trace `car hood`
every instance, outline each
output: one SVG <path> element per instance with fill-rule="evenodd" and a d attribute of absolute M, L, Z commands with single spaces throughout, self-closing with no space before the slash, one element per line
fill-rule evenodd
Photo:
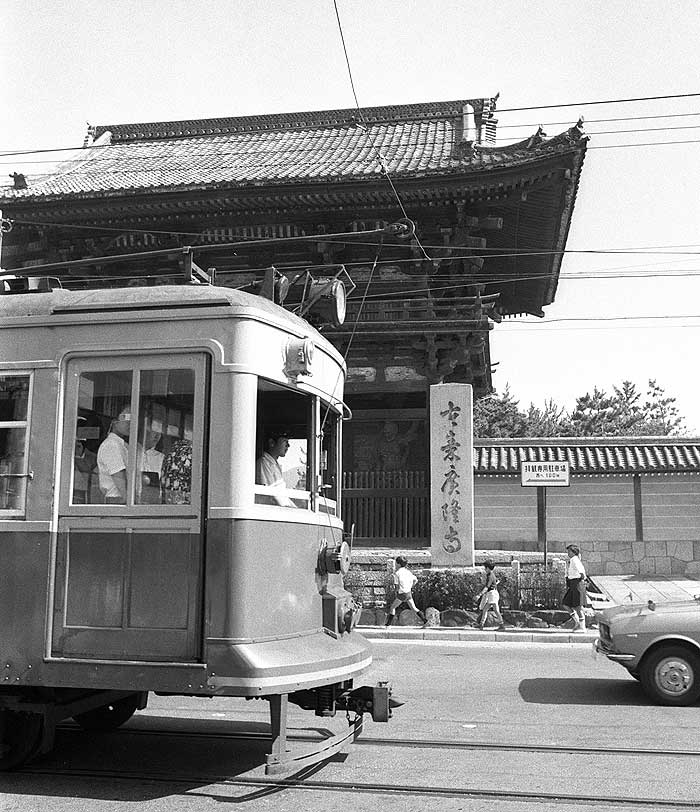
<path fill-rule="evenodd" d="M 622 604 L 604 610 L 599 614 L 602 621 L 610 623 L 613 618 L 653 616 L 658 617 L 671 614 L 676 615 L 684 615 L 689 614 L 700 615 L 700 601 L 690 599 L 685 601 L 671 601 L 655 603 L 653 609 L 648 603 Z"/>

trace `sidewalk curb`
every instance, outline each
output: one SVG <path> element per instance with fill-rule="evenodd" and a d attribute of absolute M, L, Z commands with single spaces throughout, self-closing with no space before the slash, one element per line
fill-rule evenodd
<path fill-rule="evenodd" d="M 368 639 L 408 640 L 466 642 L 541 643 L 554 644 L 559 643 L 591 645 L 598 636 L 597 630 L 590 629 L 583 633 L 544 629 L 510 629 L 505 631 L 466 629 L 451 627 L 385 627 L 357 626 L 358 632 Z"/>

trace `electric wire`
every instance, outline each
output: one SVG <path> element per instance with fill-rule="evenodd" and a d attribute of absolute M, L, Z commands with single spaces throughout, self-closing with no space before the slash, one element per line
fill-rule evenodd
<path fill-rule="evenodd" d="M 151 168 L 145 167 L 130 169 L 101 170 L 104 176 L 127 176 L 144 172 L 190 170 L 192 166 L 192 160 L 199 157 L 210 157 L 217 160 L 212 164 L 198 163 L 197 168 L 202 171 L 233 167 L 229 164 L 224 164 L 220 159 L 242 156 L 249 158 L 256 153 L 254 146 L 233 150 L 209 150 L 196 152 L 188 151 L 187 155 L 175 156 L 171 153 L 151 153 L 143 155 L 133 154 L 133 148 L 150 142 L 108 145 L 114 152 L 121 150 L 124 155 L 91 156 L 84 154 L 71 159 L 0 160 L 0 165 L 11 166 L 57 166 L 56 174 L 70 171 L 69 167 L 85 166 L 89 168 L 103 163 L 108 164 L 123 160 L 133 164 L 165 160 L 167 164 Z M 586 150 L 596 149 L 625 148 L 691 144 L 700 143 L 700 139 L 681 139 L 666 141 L 633 142 L 618 144 L 586 144 Z M 307 147 L 284 147 L 276 150 L 277 161 L 268 161 L 265 165 L 267 169 L 287 165 L 289 159 L 318 153 L 318 145 Z M 672 132 L 680 130 L 700 129 L 700 124 L 687 126 L 597 131 L 585 131 L 584 137 L 660 132 Z M 402 139 L 396 134 L 387 139 L 386 149 L 402 149 L 423 146 L 424 140 Z M 338 133 L 336 137 L 337 144 L 329 146 L 328 153 L 336 152 L 345 153 L 348 146 L 340 142 L 347 139 L 347 133 Z M 503 147 L 513 146 L 526 140 L 532 134 L 521 139 L 505 138 L 495 138 L 496 143 Z M 561 148 L 568 151 L 582 148 L 573 144 Z M 490 144 L 479 144 L 477 148 L 487 150 L 492 148 Z M 540 145 L 545 149 L 550 139 L 545 136 Z M 403 156 L 388 159 L 383 156 L 383 160 L 403 160 Z M 326 156 L 323 163 L 332 163 L 332 157 Z"/>
<path fill-rule="evenodd" d="M 380 242 L 369 275 L 365 288 L 363 297 L 360 302 L 350 336 L 342 356 L 344 362 L 346 362 L 357 330 L 368 292 L 372 283 L 373 277 L 380 258 L 382 247 L 382 242 Z M 331 536 L 335 546 L 335 530 L 332 525 L 330 511 L 328 508 L 328 502 L 324 489 L 321 493 L 326 509 L 326 514 Z M 323 437 L 323 433 L 331 408 L 330 401 L 326 407 L 320 427 L 321 438 Z M 340 369 L 331 393 L 334 394 L 342 373 L 342 368 Z M 351 532 L 351 544 L 352 542 L 352 530 Z"/>
<path fill-rule="evenodd" d="M 140 155 L 128 155 L 129 162 L 143 162 L 161 159 L 168 160 L 167 169 L 190 169 L 192 158 L 211 155 L 211 150 L 199 152 L 190 152 L 181 158 L 182 162 L 181 166 L 174 166 L 172 153 Z M 668 132 L 681 130 L 700 129 L 700 124 L 691 125 L 595 131 L 586 131 L 584 135 L 589 137 L 638 133 L 643 134 L 654 132 Z M 61 166 L 85 164 L 91 166 L 101 163 L 109 163 L 119 159 L 114 156 L 106 156 L 102 157 L 98 156 L 88 158 L 84 156 L 61 161 Z M 214 157 L 218 159 L 225 157 L 244 156 L 248 157 L 254 150 L 250 147 L 237 150 L 217 150 Z M 684 141 L 648 142 L 641 144 L 625 144 L 605 145 L 619 147 L 696 143 L 693 139 Z M 37 159 L 35 160 L 22 160 L 21 165 L 56 165 L 56 159 Z M 312 146 L 308 148 L 287 149 L 288 156 L 297 156 L 301 154 L 317 152 L 317 147 Z M 495 142 L 505 146 L 511 146 L 520 142 L 511 137 L 495 138 Z M 414 146 L 421 146 L 424 142 L 420 140 L 400 140 L 401 149 Z M 141 171 L 163 171 L 161 166 L 156 170 L 116 170 L 116 174 Z M 224 164 L 214 164 L 210 166 L 199 164 L 198 169 L 215 169 Z M 0 161 L 0 165 L 16 166 L 18 161 Z M 282 159 L 276 164 L 267 163 L 265 167 L 286 165 Z M 588 149 L 596 148 L 596 145 L 587 145 Z M 489 148 L 490 144 L 482 144 L 479 146 Z M 338 140 L 346 134 L 339 133 Z M 546 146 L 547 136 L 542 144 Z M 346 149 L 338 145 L 338 150 Z M 6 156 L 0 153 L 0 157 Z"/>
<path fill-rule="evenodd" d="M 505 108 L 498 110 L 498 113 L 527 111 L 596 105 L 619 104 L 638 102 L 676 99 L 700 97 L 700 92 L 692 93 L 674 94 L 626 98 L 607 99 L 591 101 L 559 103 L 542 105 Z"/>
<path fill-rule="evenodd" d="M 8 150 L 0 150 L 0 157 L 5 157 L 49 153 L 107 149 L 119 145 L 131 146 L 135 143 L 150 143 L 153 139 L 145 139 L 140 141 L 117 142 L 113 144 L 91 144 L 86 146 L 82 144 L 68 147 L 54 147 Z M 592 119 L 585 119 L 584 125 L 595 123 L 606 123 L 645 120 L 669 119 L 699 116 L 700 112 L 687 112 L 685 113 L 671 113 Z M 539 127 L 570 126 L 572 121 L 548 121 L 550 122 L 498 123 L 498 130 L 511 129 L 535 130 Z M 290 124 L 276 128 L 265 127 L 247 129 L 237 132 L 216 134 L 221 136 L 250 135 L 280 132 L 289 132 L 299 129 L 299 125 Z M 393 117 L 384 121 L 373 120 L 370 125 L 377 126 L 383 123 L 398 124 L 405 122 L 436 121 L 433 116 L 414 115 L 409 117 Z M 317 135 L 307 132 L 303 138 L 326 138 L 324 134 Z M 194 135 L 188 136 L 179 136 L 180 139 L 187 138 L 207 137 L 212 134 Z M 331 126 L 340 127 L 344 122 L 339 122 Z M 501 114 L 504 110 L 495 110 L 494 114 Z M 312 129 L 315 125 L 309 124 L 307 128 Z M 354 123 L 348 120 L 347 126 Z M 201 153 L 193 152 L 194 157 Z M 314 129 L 323 129 L 320 125 Z M 330 129 L 330 125 L 324 126 Z M 600 134 L 594 132 L 588 134 Z"/>
<path fill-rule="evenodd" d="M 371 145 L 375 152 L 375 157 L 379 164 L 381 173 L 383 174 L 390 186 L 404 218 L 410 220 L 398 191 L 389 173 L 384 156 L 376 146 L 364 118 L 355 89 L 349 57 L 345 42 L 337 1 L 333 0 L 336 17 L 341 39 L 352 90 L 360 120 L 365 125 L 360 127 L 366 134 Z M 413 239 L 427 259 L 428 255 L 423 248 L 417 235 L 414 232 Z"/>
<path fill-rule="evenodd" d="M 424 245 L 431 250 L 450 251 L 445 256 L 425 257 L 429 262 L 445 262 L 456 259 L 529 257 L 583 254 L 598 255 L 685 256 L 700 256 L 700 251 L 680 250 L 696 246 L 700 249 L 700 244 L 693 243 L 662 246 L 640 246 L 623 248 L 579 249 L 549 249 L 539 250 L 502 247 L 490 247 L 469 248 L 465 246 Z M 3 218 L 14 224 L 72 229 L 114 232 L 121 234 L 155 234 L 201 238 L 206 237 L 206 231 L 188 232 L 175 230 L 123 228 L 80 224 L 59 223 L 48 221 L 27 220 L 23 218 Z M 326 242 L 348 241 L 352 238 L 352 245 L 376 248 L 377 242 L 366 242 L 352 237 L 363 232 L 344 232 L 338 233 L 294 236 L 264 239 L 240 237 L 236 243 L 237 247 L 244 248 L 259 242 L 267 244 L 314 240 Z M 222 243 L 202 243 L 195 246 L 198 250 L 215 250 L 222 247 Z M 390 259 L 391 265 L 401 262 L 416 263 L 416 258 Z M 359 262 L 341 263 L 347 266 L 366 265 L 370 260 Z M 166 250 L 179 251 L 183 246 L 173 246 Z M 307 267 L 310 263 L 300 263 L 297 267 Z M 455 252 L 465 249 L 468 253 L 460 254 Z M 245 268 L 239 272 L 247 272 L 254 269 Z"/>

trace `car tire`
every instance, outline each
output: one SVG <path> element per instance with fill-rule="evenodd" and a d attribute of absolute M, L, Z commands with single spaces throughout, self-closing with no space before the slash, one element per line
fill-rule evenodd
<path fill-rule="evenodd" d="M 666 645 L 652 651 L 643 661 L 640 670 L 640 680 L 643 688 L 649 697 L 659 704 L 678 706 L 692 705 L 700 696 L 700 655 L 687 648 L 675 645 Z"/>

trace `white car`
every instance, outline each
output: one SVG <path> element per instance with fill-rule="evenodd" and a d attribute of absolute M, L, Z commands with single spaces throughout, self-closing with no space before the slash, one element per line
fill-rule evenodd
<path fill-rule="evenodd" d="M 605 610 L 599 614 L 599 638 L 594 641 L 594 649 L 625 668 L 638 680 L 649 697 L 659 704 L 681 706 L 693 704 L 700 698 L 700 595 L 688 601 L 620 605 Z"/>

